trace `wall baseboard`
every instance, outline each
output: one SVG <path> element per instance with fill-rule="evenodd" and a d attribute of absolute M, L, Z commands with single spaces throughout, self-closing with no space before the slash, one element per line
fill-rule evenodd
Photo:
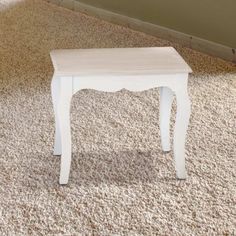
<path fill-rule="evenodd" d="M 164 27 L 147 22 L 142 21 L 137 19 L 122 15 L 106 10 L 91 6 L 80 2 L 75 0 L 45 0 L 48 2 L 56 4 L 63 7 L 97 17 L 104 20 L 117 24 L 128 27 L 134 30 L 140 31 L 154 36 L 168 40 L 175 43 L 178 43 L 189 48 L 208 54 L 212 56 L 222 58 L 222 59 L 236 63 L 236 49 L 197 37 L 183 33 Z"/>

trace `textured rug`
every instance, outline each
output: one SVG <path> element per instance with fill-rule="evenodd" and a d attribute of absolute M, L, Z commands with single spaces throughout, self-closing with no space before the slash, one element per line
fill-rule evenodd
<path fill-rule="evenodd" d="M 55 6 L 39 0 L 16 1 L 7 8 L 8 1 L 0 0 L 2 8 L 0 12 L 0 235 L 173 235 L 236 235 L 236 67 L 232 64 L 154 37 Z M 159 93 L 157 89 L 135 93 L 124 90 L 114 93 L 108 93 L 91 90 L 82 90 L 73 97 L 72 108 L 73 159 L 69 184 L 64 186 L 58 185 L 60 158 L 52 155 L 54 128 L 54 121 L 50 91 L 50 84 L 53 70 L 49 55 L 50 50 L 58 48 L 83 48 L 165 46 L 173 45 L 190 65 L 194 72 L 189 79 L 189 92 L 192 103 L 192 112 L 186 145 L 188 178 L 186 181 L 175 180 L 172 152 L 166 154 L 161 151 L 158 121 Z"/>

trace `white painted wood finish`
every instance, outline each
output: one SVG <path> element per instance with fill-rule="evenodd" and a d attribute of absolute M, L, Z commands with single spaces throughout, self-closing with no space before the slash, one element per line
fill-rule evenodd
<path fill-rule="evenodd" d="M 51 56 L 55 70 L 52 82 L 52 95 L 55 115 L 56 127 L 54 150 L 54 155 L 61 155 L 61 163 L 60 184 L 67 184 L 69 177 L 71 158 L 70 108 L 70 102 L 73 94 L 82 89 L 94 89 L 102 91 L 114 92 L 119 90 L 125 88 L 131 91 L 141 91 L 156 87 L 160 87 L 160 124 L 162 147 L 164 151 L 170 151 L 170 139 L 169 126 L 173 96 L 175 93 L 177 100 L 177 113 L 174 134 L 174 152 L 176 173 L 179 179 L 186 179 L 185 160 L 185 140 L 190 114 L 190 103 L 187 92 L 188 74 L 192 72 L 191 69 L 174 48 L 168 47 L 163 48 L 149 48 L 93 49 L 65 50 L 56 50 L 51 52 Z"/>
<path fill-rule="evenodd" d="M 171 150 L 170 139 L 170 121 L 171 111 L 173 99 L 173 95 L 174 95 L 171 89 L 167 87 L 160 87 L 160 109 L 159 113 L 160 115 L 159 121 L 160 119 L 160 125 L 161 139 L 162 149 L 167 152 Z"/>

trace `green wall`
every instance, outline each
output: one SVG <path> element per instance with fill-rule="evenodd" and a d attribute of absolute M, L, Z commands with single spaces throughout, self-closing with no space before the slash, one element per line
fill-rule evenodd
<path fill-rule="evenodd" d="M 79 0 L 80 2 L 101 8 L 144 21 L 163 26 L 168 28 L 215 42 L 227 46 L 234 48 L 236 47 L 236 0 Z"/>

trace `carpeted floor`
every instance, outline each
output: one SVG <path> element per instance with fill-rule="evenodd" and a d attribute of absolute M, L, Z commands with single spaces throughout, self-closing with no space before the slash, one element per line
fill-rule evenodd
<path fill-rule="evenodd" d="M 180 235 L 236 235 L 236 67 L 232 64 L 223 61 L 142 33 L 137 32 L 55 6 L 40 0 L 16 1 L 7 8 L 8 1 L 0 0 L 3 4 L 0 14 L 0 235 Z M 53 70 L 49 55 L 51 49 L 61 48 L 126 47 L 160 46 L 173 45 L 191 66 L 194 72 L 189 79 L 189 92 L 192 103 L 192 113 L 186 145 L 188 177 L 187 181 L 176 181 L 172 158 L 173 152 L 165 154 L 161 152 L 158 121 L 159 94 L 157 89 L 136 93 L 123 90 L 116 93 L 107 93 L 90 90 L 82 90 L 73 98 L 72 113 L 73 158 L 69 185 L 61 187 L 58 183 L 60 158 L 52 155 L 54 129 L 54 121 L 50 91 L 50 83 Z"/>

